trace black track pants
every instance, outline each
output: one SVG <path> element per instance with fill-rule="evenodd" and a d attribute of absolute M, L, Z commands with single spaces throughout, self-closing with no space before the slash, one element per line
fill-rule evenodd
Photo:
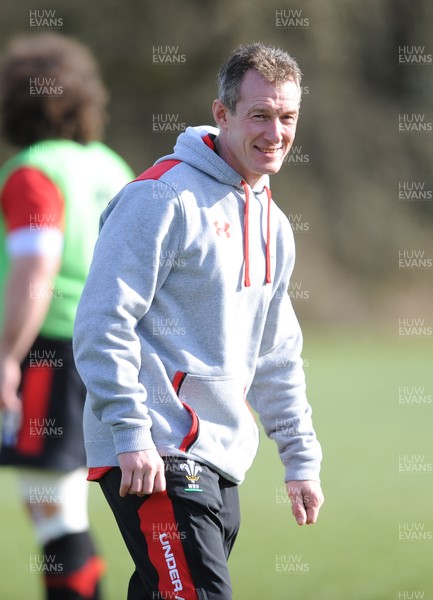
<path fill-rule="evenodd" d="M 113 512 L 136 569 L 130 580 L 127 600 L 231 600 L 232 593 L 227 561 L 238 531 L 240 519 L 238 491 L 237 486 L 223 478 L 211 469 L 196 462 L 178 458 L 169 457 L 164 459 L 167 488 L 166 492 L 143 497 L 132 495 L 121 498 L 119 492 L 121 473 L 119 468 L 113 468 L 98 481 Z"/>

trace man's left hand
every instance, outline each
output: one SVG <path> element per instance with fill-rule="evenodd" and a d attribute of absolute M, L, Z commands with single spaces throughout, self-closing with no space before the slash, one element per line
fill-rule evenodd
<path fill-rule="evenodd" d="M 296 520 L 299 525 L 312 524 L 316 523 L 320 508 L 324 502 L 324 498 L 320 484 L 316 481 L 297 481 L 296 480 L 286 482 L 287 492 L 292 504 L 292 512 Z"/>

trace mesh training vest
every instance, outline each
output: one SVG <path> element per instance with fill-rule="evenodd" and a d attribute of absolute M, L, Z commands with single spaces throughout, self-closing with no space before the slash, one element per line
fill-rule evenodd
<path fill-rule="evenodd" d="M 37 169 L 50 179 L 57 187 L 64 201 L 64 243 L 60 269 L 50 290 L 29 289 L 30 296 L 34 298 L 41 294 L 49 294 L 51 304 L 39 334 L 52 338 L 63 339 L 72 338 L 75 313 L 92 257 L 94 245 L 98 234 L 99 215 L 109 201 L 134 175 L 124 161 L 114 152 L 100 142 L 94 142 L 84 145 L 72 141 L 54 140 L 45 140 L 28 147 L 6 162 L 0 170 L 0 195 L 9 176 L 18 168 L 27 167 Z M 3 323 L 5 285 L 8 274 L 10 261 L 5 248 L 6 231 L 3 216 L 0 214 L 0 323 Z M 29 229 L 40 230 L 50 224 L 50 214 L 36 215 L 30 215 Z"/>

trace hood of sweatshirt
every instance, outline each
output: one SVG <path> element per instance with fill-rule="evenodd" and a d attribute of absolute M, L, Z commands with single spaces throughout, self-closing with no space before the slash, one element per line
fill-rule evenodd
<path fill-rule="evenodd" d="M 251 198 L 251 193 L 259 195 L 266 191 L 267 199 L 267 224 L 266 247 L 266 283 L 271 283 L 271 259 L 270 255 L 271 239 L 271 227 L 270 223 L 272 196 L 269 186 L 269 175 L 263 175 L 253 189 L 246 182 L 243 177 L 218 155 L 215 144 L 215 140 L 219 134 L 219 130 L 211 126 L 199 126 L 195 127 L 188 127 L 178 138 L 172 154 L 163 157 L 154 164 L 159 165 L 165 161 L 178 161 L 186 163 L 224 184 L 230 185 L 244 192 L 245 198 L 244 221 L 244 262 L 245 266 L 244 285 L 250 287 L 249 241 L 250 237 L 249 213 Z"/>
<path fill-rule="evenodd" d="M 174 147 L 174 151 L 171 155 L 165 156 L 157 161 L 156 164 L 166 160 L 179 160 L 188 164 L 206 173 L 220 182 L 226 184 L 241 188 L 245 182 L 242 176 L 233 169 L 217 154 L 214 143 L 215 138 L 219 135 L 219 130 L 211 126 L 199 126 L 195 127 L 188 127 L 184 132 L 180 134 Z M 264 188 L 269 187 L 269 175 L 264 175 L 253 189 L 257 193 L 263 192 Z"/>

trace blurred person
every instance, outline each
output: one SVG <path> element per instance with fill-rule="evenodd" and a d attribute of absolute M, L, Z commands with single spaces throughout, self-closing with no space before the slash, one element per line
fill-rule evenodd
<path fill-rule="evenodd" d="M 52 32 L 14 38 L 5 54 L 0 70 L 2 132 L 6 140 L 21 150 L 0 168 L 0 299 L 1 304 L 0 367 L 0 405 L 3 411 L 0 464 L 17 467 L 23 501 L 28 506 L 38 542 L 43 549 L 43 572 L 46 597 L 50 600 L 98 599 L 101 595 L 99 582 L 105 567 L 95 550 L 89 531 L 87 508 L 87 488 L 82 423 L 85 389 L 74 364 L 72 349 L 73 320 L 92 256 L 100 214 L 110 199 L 133 175 L 126 163 L 115 153 L 99 141 L 105 121 L 106 91 L 101 81 L 97 64 L 89 49 L 75 40 Z"/>
<path fill-rule="evenodd" d="M 295 60 L 285 52 L 259 43 L 236 48 L 219 72 L 219 96 L 212 105 L 216 127 L 190 127 L 178 137 L 173 154 L 163 157 L 126 187 L 111 202 L 102 215 L 100 234 L 75 321 L 74 349 L 77 366 L 88 392 L 83 416 L 90 480 L 99 481 L 136 567 L 128 588 L 128 600 L 166 598 L 230 600 L 232 593 L 227 561 L 239 528 L 238 488 L 258 449 L 258 428 L 246 401 L 256 410 L 267 434 L 276 441 L 286 471 L 285 478 L 294 516 L 299 525 L 315 523 L 323 500 L 319 477 L 321 450 L 313 428 L 301 357 L 302 335 L 287 292 L 294 263 L 294 237 L 288 220 L 272 200 L 268 176 L 278 172 L 293 143 L 299 114 L 301 73 Z"/>

